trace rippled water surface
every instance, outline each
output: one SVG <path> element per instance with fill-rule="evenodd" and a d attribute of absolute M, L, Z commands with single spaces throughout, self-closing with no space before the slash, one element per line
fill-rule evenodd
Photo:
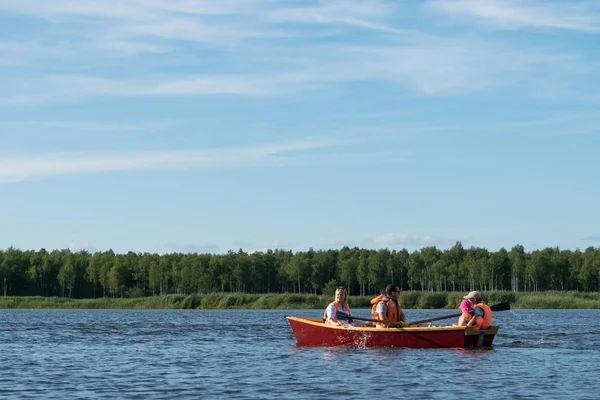
<path fill-rule="evenodd" d="M 424 349 L 299 347 L 284 315 L 320 317 L 320 310 L 227 310 L 5 310 L 0 312 L 0 366 L 0 398 L 59 399 L 94 398 L 161 399 L 204 398 L 286 399 L 343 397 L 355 399 L 378 398 L 507 398 L 530 399 L 543 398 L 600 399 L 600 310 L 517 310 L 494 313 L 494 322 L 501 326 L 493 349 Z M 408 320 L 415 320 L 453 313 L 447 310 L 406 310 Z M 368 317 L 368 310 L 357 310 L 355 315 Z"/>

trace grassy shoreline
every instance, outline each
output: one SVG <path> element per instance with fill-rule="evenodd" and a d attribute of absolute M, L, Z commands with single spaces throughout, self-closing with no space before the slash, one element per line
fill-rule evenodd
<path fill-rule="evenodd" d="M 172 295 L 132 298 L 71 299 L 67 298 L 33 296 L 29 297 L 0 297 L 0 309 L 324 309 L 332 300 L 331 296 L 320 296 L 308 294 L 255 294 L 233 293 L 210 293 L 212 294 Z M 482 293 L 487 304 L 493 304 L 509 301 L 512 309 L 600 309 L 600 292 L 563 292 L 553 291 L 532 293 L 522 292 L 495 291 Z M 403 291 L 400 296 L 403 309 L 454 309 L 458 307 L 463 294 L 458 292 L 433 292 Z M 349 303 L 352 308 L 371 308 L 370 301 L 373 296 L 352 296 Z"/>

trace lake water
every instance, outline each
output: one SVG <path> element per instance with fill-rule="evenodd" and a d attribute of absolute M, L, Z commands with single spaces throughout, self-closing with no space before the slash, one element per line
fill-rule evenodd
<path fill-rule="evenodd" d="M 350 399 L 383 398 L 424 399 L 471 398 L 512 399 L 600 399 L 600 310 L 517 310 L 494 313 L 494 323 L 501 325 L 493 349 L 423 349 L 299 347 L 284 315 L 320 317 L 320 310 L 5 310 L 0 314 L 0 366 L 0 397 L 24 399 L 174 399 L 197 398 L 276 399 L 315 399 L 339 397 Z M 449 314 L 452 310 L 405 310 L 409 321 Z M 369 310 L 355 310 L 355 315 L 369 317 Z"/>

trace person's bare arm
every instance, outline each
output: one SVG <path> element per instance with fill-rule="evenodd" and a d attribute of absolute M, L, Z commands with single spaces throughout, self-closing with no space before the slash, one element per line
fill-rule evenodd
<path fill-rule="evenodd" d="M 403 311 L 401 309 L 399 312 L 399 321 L 404 322 L 406 322 L 406 317 Z"/>
<path fill-rule="evenodd" d="M 474 310 L 473 315 L 467 325 L 467 326 L 471 326 L 475 325 L 478 318 L 478 317 L 482 317 L 483 319 L 484 313 L 483 309 L 479 308 L 480 307 L 475 307 Z"/>

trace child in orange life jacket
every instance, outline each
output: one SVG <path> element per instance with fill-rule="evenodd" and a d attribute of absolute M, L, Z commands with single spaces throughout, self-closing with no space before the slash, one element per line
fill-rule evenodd
<path fill-rule="evenodd" d="M 470 300 L 466 299 L 463 299 L 459 307 L 459 308 L 462 312 L 462 314 L 459 318 L 458 323 L 455 325 L 460 326 L 466 326 L 473 316 L 474 310 Z"/>

